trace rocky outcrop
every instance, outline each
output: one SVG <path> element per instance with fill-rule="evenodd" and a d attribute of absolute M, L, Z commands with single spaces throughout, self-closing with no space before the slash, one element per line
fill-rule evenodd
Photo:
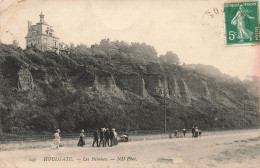
<path fill-rule="evenodd" d="M 162 87 L 162 85 L 159 74 L 145 74 L 144 77 L 145 84 L 145 88 L 146 88 L 148 93 L 150 94 L 154 94 L 161 95 L 163 94 Z"/>
<path fill-rule="evenodd" d="M 166 75 L 167 82 L 168 80 L 167 85 L 169 96 L 169 97 L 176 100 L 180 99 L 181 95 L 180 93 L 180 89 L 178 84 L 176 80 L 176 77 L 172 75 L 168 75 L 167 77 Z"/>
<path fill-rule="evenodd" d="M 172 94 L 171 94 L 173 98 L 175 98 L 180 99 L 181 95 L 180 93 L 180 89 L 177 82 L 176 83 L 176 79 L 174 79 L 173 88 L 174 88 Z"/>
<path fill-rule="evenodd" d="M 33 90 L 34 88 L 34 84 L 32 75 L 29 70 L 28 68 L 21 68 L 18 73 L 18 88 L 21 92 L 22 89 L 24 91 L 29 90 Z"/>
<path fill-rule="evenodd" d="M 126 90 L 135 94 L 139 95 L 143 97 L 147 97 L 148 95 L 148 94 L 145 87 L 145 82 L 143 78 L 138 74 L 125 74 L 123 75 L 117 75 L 116 78 L 116 83 L 119 88 L 123 90 Z"/>
<path fill-rule="evenodd" d="M 189 105 L 191 102 L 191 95 L 188 87 L 187 86 L 186 82 L 182 79 L 180 79 L 176 82 L 174 87 L 175 87 L 176 94 L 175 98 L 176 96 L 177 100 L 184 104 Z"/>
<path fill-rule="evenodd" d="M 115 87 L 116 84 L 113 76 L 111 73 L 105 71 L 101 71 L 97 73 L 94 76 L 94 81 L 93 85 L 97 85 L 101 86 L 105 88 L 111 87 Z"/>

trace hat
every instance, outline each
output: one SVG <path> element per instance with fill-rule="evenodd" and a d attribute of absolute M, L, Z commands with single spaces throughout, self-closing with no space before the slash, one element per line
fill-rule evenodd
<path fill-rule="evenodd" d="M 84 129 L 82 129 L 81 132 L 82 134 L 84 131 Z"/>

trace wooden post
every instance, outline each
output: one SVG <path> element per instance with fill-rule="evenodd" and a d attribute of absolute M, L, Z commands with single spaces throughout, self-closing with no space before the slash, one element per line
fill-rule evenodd
<path fill-rule="evenodd" d="M 166 133 L 167 129 L 167 122 L 166 124 L 167 120 L 166 109 L 166 96 L 165 83 L 164 84 L 164 133 Z"/>

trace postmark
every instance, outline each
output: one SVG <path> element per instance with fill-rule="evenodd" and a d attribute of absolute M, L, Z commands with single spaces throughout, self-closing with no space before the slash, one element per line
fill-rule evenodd
<path fill-rule="evenodd" d="M 257 1 L 254 1 L 250 2 L 245 2 L 229 3 L 225 3 L 224 5 L 225 17 L 226 39 L 226 44 L 229 45 L 251 44 L 253 44 L 259 43 L 259 24 L 258 7 L 258 3 Z"/>
<path fill-rule="evenodd" d="M 220 6 L 213 6 L 205 11 L 203 14 L 201 22 L 202 25 L 201 30 L 201 37 L 205 43 L 207 43 L 210 39 L 211 41 L 213 36 L 219 38 L 223 41 L 222 38 L 225 38 L 224 21 L 224 11 L 223 4 L 220 8 Z"/>

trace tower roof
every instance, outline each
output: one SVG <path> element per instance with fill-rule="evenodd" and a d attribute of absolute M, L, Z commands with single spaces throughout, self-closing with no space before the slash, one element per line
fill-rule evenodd
<path fill-rule="evenodd" d="M 40 15 L 39 14 L 40 18 L 40 23 L 46 23 L 44 20 L 44 14 L 43 16 L 42 11 Z"/>
<path fill-rule="evenodd" d="M 42 14 L 42 10 L 39 16 L 40 16 L 40 18 L 44 17 L 44 15 Z"/>

